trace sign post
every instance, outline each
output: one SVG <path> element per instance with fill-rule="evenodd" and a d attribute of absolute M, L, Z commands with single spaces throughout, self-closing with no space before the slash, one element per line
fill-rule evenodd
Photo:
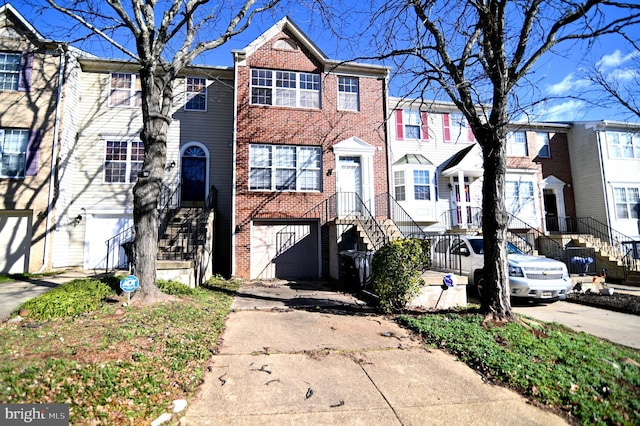
<path fill-rule="evenodd" d="M 128 297 L 128 306 L 130 303 L 130 298 L 131 292 L 135 291 L 139 286 L 139 279 L 134 275 L 130 275 L 120 281 L 120 287 L 123 291 L 127 293 Z"/>

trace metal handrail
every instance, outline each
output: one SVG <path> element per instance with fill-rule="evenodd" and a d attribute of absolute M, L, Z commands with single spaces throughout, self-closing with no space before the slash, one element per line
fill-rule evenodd
<path fill-rule="evenodd" d="M 407 238 L 418 238 L 422 239 L 426 238 L 427 234 L 420 225 L 418 225 L 408 212 L 404 209 L 392 195 L 388 193 L 381 193 L 376 196 L 376 212 L 386 212 L 385 216 L 391 219 L 406 239 Z"/>

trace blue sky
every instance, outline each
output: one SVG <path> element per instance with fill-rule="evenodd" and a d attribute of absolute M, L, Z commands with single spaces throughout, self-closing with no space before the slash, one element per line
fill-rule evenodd
<path fill-rule="evenodd" d="M 605 74 L 618 78 L 621 82 L 638 76 L 638 58 L 639 52 L 633 52 L 621 42 L 620 38 L 610 36 L 596 41 L 588 51 L 584 45 L 577 43 L 572 46 L 565 46 L 556 54 L 550 53 L 538 63 L 533 71 L 532 78 L 536 87 L 528 87 L 527 92 L 535 92 L 537 96 L 549 99 L 528 111 L 530 119 L 554 121 L 595 120 L 626 120 L 637 121 L 621 107 L 593 107 L 579 100 L 568 98 L 574 93 L 588 94 L 593 88 L 580 72 L 586 66 L 598 66 Z M 303 7 L 292 7 L 285 13 L 332 59 L 345 60 L 351 57 L 353 48 L 331 34 L 313 12 Z M 286 14 L 282 11 L 268 13 L 255 21 L 250 29 L 204 57 L 199 58 L 196 62 L 211 65 L 232 66 L 231 51 L 245 46 Z M 70 38 L 56 36 L 59 30 L 52 34 L 51 23 L 58 23 L 63 19 L 58 12 L 51 11 L 40 14 L 35 13 L 35 9 L 21 0 L 15 0 L 10 2 L 28 20 L 47 37 L 67 42 Z M 366 16 L 353 12 L 346 33 L 352 34 L 355 28 L 362 28 L 366 23 Z M 97 44 L 79 46 L 92 53 L 107 57 L 123 57 L 118 51 L 99 51 Z M 391 96 L 402 96 L 396 84 L 392 80 L 390 90 Z M 640 34 L 632 35 L 636 40 L 640 39 Z M 44 4 L 44 0 L 38 0 L 39 4 Z M 343 3 L 357 3 L 350 0 Z"/>

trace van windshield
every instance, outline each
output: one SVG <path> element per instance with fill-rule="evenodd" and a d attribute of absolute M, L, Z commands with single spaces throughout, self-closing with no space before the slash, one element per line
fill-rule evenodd
<path fill-rule="evenodd" d="M 484 240 L 480 238 L 476 239 L 470 239 L 469 242 L 473 250 L 477 254 L 484 254 Z M 507 254 L 522 254 L 522 251 L 516 247 L 513 243 L 507 241 Z"/>

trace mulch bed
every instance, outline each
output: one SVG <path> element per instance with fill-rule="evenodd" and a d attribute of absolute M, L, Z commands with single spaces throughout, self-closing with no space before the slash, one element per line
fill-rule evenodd
<path fill-rule="evenodd" d="M 592 293 L 587 292 L 583 293 L 569 293 L 566 300 L 569 302 L 577 303 L 599 308 L 607 309 L 613 311 L 631 314 L 640 315 L 640 296 L 621 293 L 615 293 L 612 295 L 602 295 L 598 293 Z"/>

